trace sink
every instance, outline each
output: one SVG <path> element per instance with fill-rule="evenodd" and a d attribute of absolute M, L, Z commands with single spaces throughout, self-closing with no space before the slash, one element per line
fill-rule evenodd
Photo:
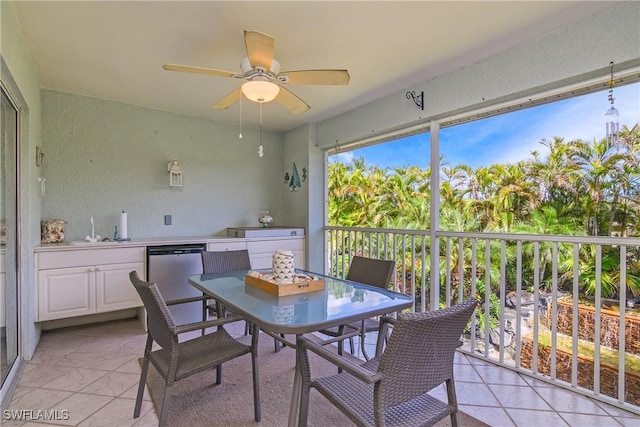
<path fill-rule="evenodd" d="M 68 242 L 68 245 L 77 246 L 89 246 L 87 245 L 103 246 L 116 245 L 120 244 L 120 242 L 114 241 L 103 241 L 91 242 L 83 240 L 84 241 L 72 241 Z"/>

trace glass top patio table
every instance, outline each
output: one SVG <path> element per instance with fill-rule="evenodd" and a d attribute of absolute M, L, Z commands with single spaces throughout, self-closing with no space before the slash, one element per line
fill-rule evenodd
<path fill-rule="evenodd" d="M 351 323 L 375 316 L 400 311 L 412 306 L 413 298 L 406 295 L 351 281 L 331 277 L 296 269 L 296 273 L 314 276 L 325 279 L 325 288 L 322 290 L 279 297 L 245 284 L 244 277 L 250 271 L 239 271 L 221 274 L 202 274 L 189 277 L 189 283 L 227 308 L 233 313 L 256 325 L 265 332 L 284 343 L 288 342 L 278 334 L 291 334 L 300 335 Z M 292 427 L 297 425 L 300 397 L 302 390 L 301 369 L 296 356 L 296 363 L 288 425 Z"/>
<path fill-rule="evenodd" d="M 237 271 L 232 273 L 195 275 L 189 278 L 189 283 L 200 291 L 216 300 L 234 313 L 257 325 L 262 329 L 278 334 L 301 334 L 313 332 L 379 315 L 399 311 L 411 307 L 413 300 L 410 296 L 355 282 L 331 277 L 296 269 L 296 273 L 314 276 L 325 280 L 325 289 L 286 296 L 277 296 L 245 284 L 244 277 L 250 271 Z"/>

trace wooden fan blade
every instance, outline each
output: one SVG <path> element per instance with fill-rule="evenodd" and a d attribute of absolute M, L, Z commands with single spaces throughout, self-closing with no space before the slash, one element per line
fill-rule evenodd
<path fill-rule="evenodd" d="M 162 68 L 168 71 L 173 71 L 195 73 L 226 77 L 232 77 L 238 74 L 238 73 L 227 71 L 208 68 L 192 66 L 181 65 L 175 64 L 165 64 Z"/>
<path fill-rule="evenodd" d="M 211 106 L 211 109 L 227 109 L 232 105 L 239 101 L 242 95 L 241 87 L 239 87 L 221 99 L 215 104 Z"/>
<path fill-rule="evenodd" d="M 310 109 L 309 105 L 308 105 L 301 99 L 287 89 L 281 86 L 278 94 L 275 99 L 277 101 L 294 114 L 300 114 L 305 112 Z"/>
<path fill-rule="evenodd" d="M 305 70 L 282 72 L 277 77 L 284 76 L 288 77 L 288 84 L 299 85 L 347 85 L 350 80 L 350 76 L 347 70 L 334 70 L 329 69 L 325 70 Z"/>
<path fill-rule="evenodd" d="M 245 44 L 247 53 L 250 63 L 253 68 L 257 66 L 261 67 L 268 71 L 271 69 L 274 55 L 274 46 L 275 42 L 273 37 L 259 32 L 246 30 L 244 31 L 245 39 Z"/>

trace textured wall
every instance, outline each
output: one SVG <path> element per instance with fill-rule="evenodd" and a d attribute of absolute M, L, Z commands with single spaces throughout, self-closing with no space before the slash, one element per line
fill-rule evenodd
<path fill-rule="evenodd" d="M 282 217 L 283 184 L 282 137 L 277 134 L 264 132 L 265 157 L 259 158 L 256 152 L 259 139 L 259 131 L 243 128 L 243 139 L 239 140 L 236 126 L 56 91 L 43 90 L 43 148 L 45 155 L 43 168 L 48 190 L 43 201 L 42 219 L 62 219 L 66 221 L 66 240 L 82 240 L 90 231 L 90 216 L 94 217 L 97 235 L 112 237 L 120 210 L 128 211 L 128 237 L 204 236 L 224 233 L 227 226 L 258 226 L 257 218 L 261 208 L 271 208 L 277 226 Z M 175 157 L 183 169 L 183 188 L 169 188 L 166 164 Z M 165 214 L 172 214 L 173 226 L 164 226 Z"/>
<path fill-rule="evenodd" d="M 344 145 L 410 125 L 428 125 L 429 121 L 477 108 L 522 97 L 563 86 L 569 83 L 608 75 L 608 65 L 611 60 L 618 64 L 640 58 L 640 2 L 631 1 L 570 26 L 561 29 L 470 66 L 426 81 L 407 90 L 424 91 L 425 109 L 421 111 L 405 97 L 406 90 L 378 100 L 318 124 L 318 146 L 330 149 L 338 144 Z M 425 49 L 437 41 L 425 40 Z"/>
<path fill-rule="evenodd" d="M 40 87 L 37 71 L 22 35 L 10 2 L 0 1 L 0 42 L 2 61 L 2 81 L 20 105 L 20 116 L 21 122 L 19 195 L 21 236 L 20 249 L 21 308 L 20 312 L 22 328 L 21 333 L 21 356 L 27 359 L 31 358 L 40 336 L 40 330 L 33 322 L 35 315 L 34 301 L 35 297 L 35 282 L 33 248 L 40 240 L 39 228 L 41 207 L 38 190 L 37 177 L 40 172 L 35 163 L 35 147 L 41 144 L 41 110 Z"/>

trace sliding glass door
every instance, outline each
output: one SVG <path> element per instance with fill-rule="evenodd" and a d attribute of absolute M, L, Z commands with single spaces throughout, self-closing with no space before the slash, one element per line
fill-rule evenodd
<path fill-rule="evenodd" d="M 18 253 L 17 212 L 17 178 L 18 174 L 17 161 L 19 118 L 18 111 L 0 85 L 1 100 L 0 121 L 0 133 L 1 137 L 0 150 L 0 376 L 2 380 L 2 390 L 6 390 L 5 383 L 12 366 L 18 361 L 19 349 L 19 289 L 17 258 Z"/>

